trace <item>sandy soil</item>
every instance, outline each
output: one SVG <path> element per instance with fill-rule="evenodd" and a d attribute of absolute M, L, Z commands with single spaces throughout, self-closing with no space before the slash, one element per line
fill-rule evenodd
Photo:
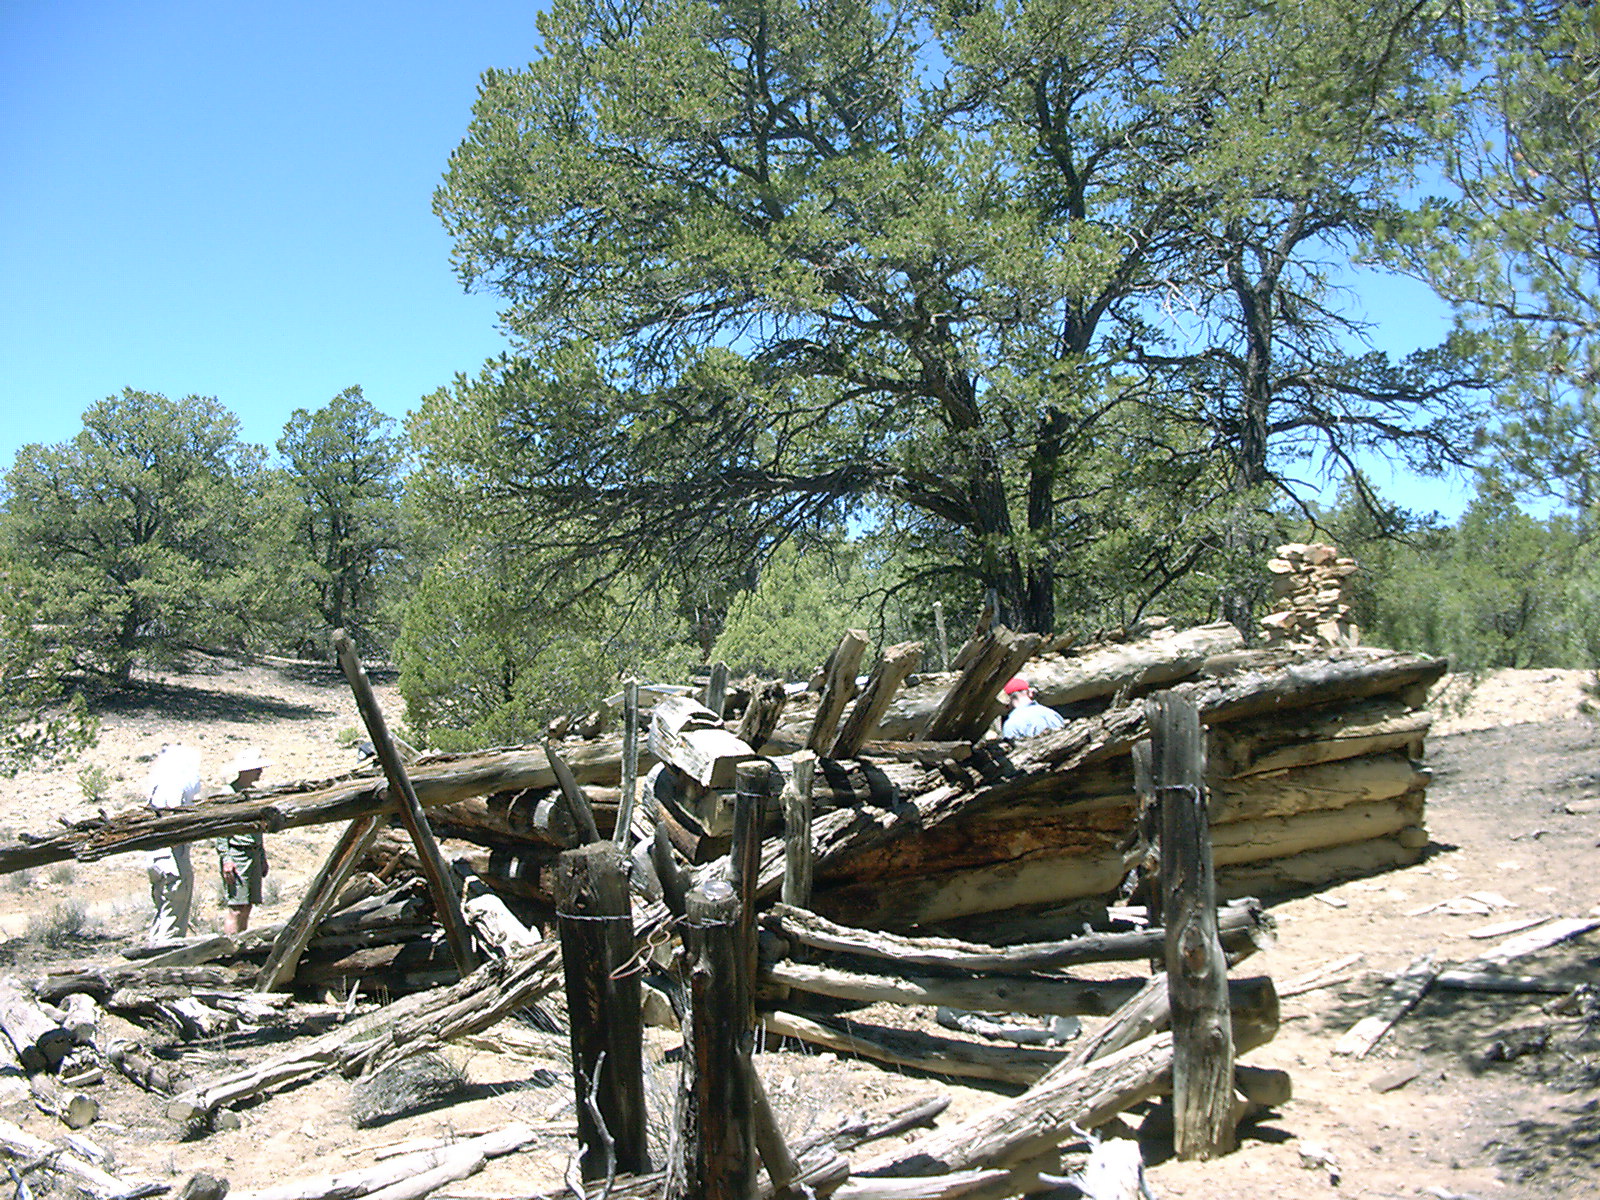
<path fill-rule="evenodd" d="M 1589 672 L 1525 672 L 1446 686 L 1428 756 L 1436 775 L 1429 796 L 1430 854 L 1418 866 L 1273 904 L 1279 943 L 1246 966 L 1285 982 L 1357 953 L 1339 983 L 1285 999 L 1279 1038 L 1245 1060 L 1290 1071 L 1296 1098 L 1246 1131 L 1239 1151 L 1218 1163 L 1172 1162 L 1159 1108 L 1135 1113 L 1155 1195 L 1209 1200 L 1261 1194 L 1284 1198 L 1460 1196 L 1522 1200 L 1594 1196 L 1600 1185 L 1600 1009 L 1546 1012 L 1548 997 L 1435 991 L 1363 1060 L 1337 1057 L 1333 1044 L 1382 994 L 1387 978 L 1425 951 L 1463 960 L 1494 942 L 1469 935 L 1508 919 L 1600 913 L 1595 848 L 1600 832 L 1600 731 L 1587 716 Z M 441 1194 L 464 1197 L 514 1196 L 561 1185 L 571 1127 L 570 1073 L 557 1043 L 532 1041 L 514 1055 L 475 1046 L 450 1051 L 472 1085 L 459 1102 L 366 1131 L 350 1125 L 348 1082 L 329 1078 L 247 1109 L 242 1129 L 182 1142 L 154 1100 L 117 1078 L 96 1088 L 103 1118 L 86 1132 L 115 1153 L 120 1174 L 176 1184 L 202 1168 L 228 1177 L 236 1189 L 368 1164 L 378 1147 L 421 1136 L 493 1128 L 515 1118 L 535 1122 L 543 1133 L 536 1151 L 498 1162 Z M 6 838 L 94 807 L 79 784 L 82 769 L 99 768 L 109 779 L 108 809 L 133 802 L 147 763 L 165 740 L 185 740 L 201 749 L 213 777 L 236 750 L 258 745 L 276 764 L 268 780 L 341 774 L 353 764 L 354 704 L 333 671 L 301 664 L 218 664 L 196 675 L 160 680 L 108 711 L 100 744 L 71 769 L 31 773 L 0 789 L 0 831 Z M 58 866 L 0 880 L 0 971 L 29 978 L 50 962 L 105 959 L 139 937 L 149 907 L 141 862 L 124 858 Z M 996 1103 L 997 1093 L 882 1070 L 823 1054 L 783 1051 L 762 1055 L 761 1069 L 791 1135 L 943 1088 L 955 1097 L 949 1118 Z M 269 842 L 274 870 L 262 922 L 283 916 L 337 831 L 277 835 Z M 1592 983 L 1600 965 L 1600 933 L 1526 960 L 1523 972 Z M 268 1052 L 259 1039 L 222 1039 L 184 1049 L 181 1065 L 200 1078 Z M 62 1131 L 34 1109 L 16 1083 L 0 1083 L 0 1116 L 53 1139 Z M 653 1104 L 670 1106 L 669 1036 L 651 1037 Z M 208 854 L 198 853 L 201 928 L 217 925 L 216 894 Z M 84 935 L 43 944 L 63 904 L 87 909 Z M 393 690 L 379 683 L 391 722 L 402 716 Z"/>

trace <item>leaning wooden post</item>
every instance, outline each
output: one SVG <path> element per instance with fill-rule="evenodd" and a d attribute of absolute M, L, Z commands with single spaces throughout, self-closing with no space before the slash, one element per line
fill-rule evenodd
<path fill-rule="evenodd" d="M 757 1170 L 750 1079 L 740 1031 L 749 983 L 744 979 L 737 940 L 738 896 L 728 882 L 714 878 L 690 892 L 683 932 L 690 1010 L 684 1033 L 685 1041 L 677 1118 L 677 1153 L 666 1188 L 667 1200 L 746 1200 L 756 1194 Z"/>
<path fill-rule="evenodd" d="M 948 670 L 950 662 L 944 615 L 944 608 L 942 602 L 936 600 L 933 605 L 933 612 L 935 621 L 941 671 Z"/>
<path fill-rule="evenodd" d="M 813 804 L 812 799 L 816 755 L 807 749 L 793 754 L 793 776 L 782 794 L 785 829 L 785 858 L 782 899 L 785 904 L 800 908 L 809 908 L 813 886 L 814 855 L 812 833 Z"/>
<path fill-rule="evenodd" d="M 331 909 L 344 883 L 385 824 L 385 817 L 368 815 L 356 818 L 346 829 L 308 887 L 297 910 L 278 932 L 265 962 L 257 972 L 255 990 L 263 993 L 275 991 L 293 979 L 304 951 L 319 924 Z"/>
<path fill-rule="evenodd" d="M 340 666 L 351 686 L 358 707 L 386 777 L 390 793 L 397 799 L 399 815 L 412 839 L 442 927 L 460 975 L 464 978 L 477 967 L 466 923 L 436 841 L 393 740 L 351 639 L 342 629 L 334 632 L 333 643 Z"/>
<path fill-rule="evenodd" d="M 621 794 L 613 840 L 620 846 L 627 848 L 632 842 L 631 828 L 637 797 L 639 702 L 637 681 L 629 680 L 625 683 L 621 757 Z"/>
<path fill-rule="evenodd" d="M 568 1001 L 582 1178 L 589 1181 L 618 1173 L 635 1174 L 649 1171 L 642 1061 L 642 1012 L 639 974 L 626 968 L 635 950 L 630 903 L 621 850 L 611 841 L 599 841 L 558 855 L 555 880 L 559 930 Z"/>
<path fill-rule="evenodd" d="M 1226 962 L 1217 931 L 1214 872 L 1204 778 L 1204 745 L 1198 709 L 1192 699 L 1166 693 L 1149 698 L 1145 707 L 1151 731 L 1153 783 L 1160 807 L 1163 921 L 1167 931 L 1166 956 L 1174 1050 L 1173 1077 L 1175 1151 L 1180 1159 L 1205 1160 L 1234 1149 L 1236 1120 L 1233 1097 L 1233 1053 Z"/>

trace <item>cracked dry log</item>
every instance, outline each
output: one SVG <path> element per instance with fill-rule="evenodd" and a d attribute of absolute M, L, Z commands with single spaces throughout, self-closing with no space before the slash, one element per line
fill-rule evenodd
<path fill-rule="evenodd" d="M 1164 945 L 1165 931 L 1158 927 L 1129 932 L 1089 933 L 1060 941 L 1004 946 L 985 945 L 951 938 L 910 937 L 838 924 L 808 910 L 780 904 L 765 916 L 766 927 L 793 943 L 820 950 L 891 961 L 903 967 L 916 966 L 964 972 L 1030 972 L 1090 963 L 1141 960 L 1158 955 Z M 1224 947 L 1236 961 L 1266 944 L 1274 924 L 1258 900 L 1244 898 L 1221 907 L 1217 919 Z"/>
<path fill-rule="evenodd" d="M 1074 1070 L 1053 1069 L 1018 1097 L 858 1165 L 853 1173 L 862 1176 L 934 1175 L 1014 1164 L 1043 1155 L 1074 1135 L 1075 1129 L 1092 1129 L 1135 1104 L 1159 1092 L 1168 1078 L 1172 1060 L 1171 1035 L 1159 1034 Z"/>
<path fill-rule="evenodd" d="M 349 1076 L 377 1068 L 433 1046 L 489 1028 L 511 1012 L 535 1002 L 559 986 L 558 956 L 553 945 L 542 945 L 508 959 L 495 959 L 453 986 L 415 994 L 266 1061 L 197 1086 L 175 1097 L 166 1110 L 173 1120 L 202 1125 L 219 1109 L 297 1086 L 336 1069 Z"/>

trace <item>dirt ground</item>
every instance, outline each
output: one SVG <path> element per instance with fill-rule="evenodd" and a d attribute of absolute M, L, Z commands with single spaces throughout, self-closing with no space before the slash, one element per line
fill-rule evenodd
<path fill-rule="evenodd" d="M 1271 974 L 1281 987 L 1317 968 L 1360 954 L 1335 984 L 1284 999 L 1280 1035 L 1244 1060 L 1290 1072 L 1295 1098 L 1245 1131 L 1239 1151 L 1216 1163 L 1176 1163 L 1163 1143 L 1161 1108 L 1134 1112 L 1156 1197 L 1470 1197 L 1536 1200 L 1600 1195 L 1600 1007 L 1580 994 L 1572 1012 L 1549 1011 L 1552 997 L 1435 990 L 1364 1059 L 1335 1056 L 1333 1045 L 1381 996 L 1389 976 L 1425 952 L 1461 961 L 1496 943 L 1471 934 L 1518 918 L 1600 915 L 1600 728 L 1587 716 L 1589 673 L 1530 671 L 1446 683 L 1428 748 L 1430 853 L 1420 865 L 1272 904 L 1279 941 L 1243 969 Z M 328 1078 L 243 1111 L 243 1128 L 183 1142 L 155 1100 L 116 1077 L 94 1089 L 103 1115 L 86 1133 L 115 1154 L 120 1176 L 176 1184 L 198 1169 L 229 1177 L 235 1190 L 369 1164 L 379 1148 L 422 1137 L 482 1131 L 519 1119 L 541 1130 L 538 1146 L 437 1193 L 449 1197 L 509 1197 L 560 1187 L 573 1130 L 570 1074 L 558 1040 L 524 1035 L 512 1047 L 478 1044 L 449 1052 L 469 1083 L 457 1102 L 365 1131 L 351 1126 L 349 1082 Z M 0 786 L 0 837 L 47 829 L 56 818 L 134 803 L 148 763 L 164 741 L 183 740 L 202 750 L 211 784 L 234 752 L 259 746 L 275 764 L 265 779 L 324 778 L 350 769 L 358 720 L 348 692 L 330 669 L 286 662 L 239 664 L 217 661 L 190 675 L 161 679 L 107 711 L 100 744 L 70 768 L 30 773 Z M 150 909 L 142 862 L 135 854 L 102 862 L 59 865 L 0 879 L 0 972 L 28 979 L 55 963 L 105 960 L 140 937 Z M 760 1065 L 785 1129 L 793 1136 L 943 1089 L 954 1097 L 947 1121 L 998 1102 L 1000 1094 L 800 1050 L 765 1053 Z M 261 924 L 284 917 L 338 830 L 277 834 L 268 841 L 273 867 Z M 1517 970 L 1575 984 L 1598 982 L 1600 931 L 1519 962 Z M 188 1047 L 179 1061 L 196 1078 L 262 1057 L 290 1029 Z M 0 1079 L 0 1118 L 55 1139 L 62 1128 L 34 1110 L 22 1081 Z M 217 887 L 211 853 L 196 850 L 199 929 L 217 928 Z M 670 1036 L 651 1035 L 652 1104 L 671 1105 Z M 380 679 L 379 690 L 391 722 L 401 720 L 398 698 Z M 910 1015 L 932 1028 L 932 1012 Z"/>

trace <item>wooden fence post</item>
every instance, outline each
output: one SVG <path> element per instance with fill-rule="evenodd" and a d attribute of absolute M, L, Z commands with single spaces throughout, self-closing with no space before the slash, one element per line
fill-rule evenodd
<path fill-rule="evenodd" d="M 756 1194 L 757 1171 L 750 1073 L 744 1050 L 741 1024 L 749 1004 L 736 931 L 740 900 L 730 883 L 716 878 L 690 891 L 683 933 L 690 1011 L 684 1032 L 685 1042 L 677 1118 L 677 1157 L 672 1166 L 666 1192 L 668 1200 L 747 1200 Z"/>
<path fill-rule="evenodd" d="M 635 948 L 630 902 L 620 848 L 607 839 L 559 855 L 555 878 L 560 939 L 568 1000 L 582 1177 L 587 1181 L 618 1173 L 639 1173 L 649 1170 L 642 1064 L 642 1011 L 639 973 L 626 968 Z"/>
<path fill-rule="evenodd" d="M 1198 708 L 1192 699 L 1165 692 L 1145 702 L 1151 732 L 1153 785 L 1160 806 L 1163 921 L 1167 931 L 1166 956 L 1174 1049 L 1173 1078 L 1175 1152 L 1180 1159 L 1205 1160 L 1233 1150 L 1236 1120 L 1233 1092 L 1233 1054 L 1226 962 L 1217 931 L 1214 871 L 1204 777 L 1204 743 Z"/>
<path fill-rule="evenodd" d="M 762 834 L 768 787 L 772 771 L 770 764 L 763 760 L 738 764 L 736 772 L 736 792 L 729 866 L 730 880 L 738 895 L 737 940 L 740 966 L 746 984 L 744 1016 L 740 1034 L 742 1040 L 755 1028 L 754 987 L 757 965 L 757 936 L 755 924 L 755 900 L 760 874 Z"/>
<path fill-rule="evenodd" d="M 940 659 L 940 670 L 945 671 L 949 670 L 950 662 L 943 606 L 942 601 L 935 600 L 933 605 L 938 647 Z"/>
<path fill-rule="evenodd" d="M 719 721 L 724 719 L 729 671 L 726 662 L 718 661 L 711 665 L 707 685 L 705 707 L 713 712 Z"/>

